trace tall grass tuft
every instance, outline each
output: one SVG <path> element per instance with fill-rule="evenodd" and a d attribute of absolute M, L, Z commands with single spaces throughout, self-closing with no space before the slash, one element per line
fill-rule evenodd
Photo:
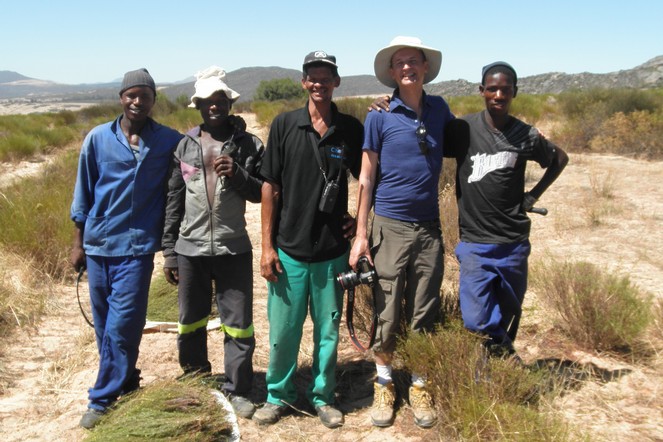
<path fill-rule="evenodd" d="M 0 308 L 0 338 L 4 338 L 13 330 L 21 327 L 34 325 L 39 316 L 45 311 L 47 295 L 40 296 L 37 289 L 32 288 L 24 281 L 19 281 L 16 275 L 8 275 L 5 271 L 0 271 Z M 27 263 L 23 263 L 27 268 L 31 267 Z"/>
<path fill-rule="evenodd" d="M 550 441 L 569 440 L 568 430 L 561 419 L 540 412 L 537 405 L 541 398 L 540 394 L 543 376 L 529 371 L 510 360 L 486 359 L 480 339 L 464 330 L 460 321 L 450 321 L 446 327 L 438 330 L 434 335 L 412 334 L 402 345 L 402 353 L 405 364 L 412 371 L 425 376 L 430 387 L 440 423 L 436 428 L 438 433 L 436 439 L 443 440 L 469 440 Z"/>
<path fill-rule="evenodd" d="M 363 123 L 365 120 L 369 107 L 375 98 L 363 97 L 361 98 L 344 98 L 336 100 L 335 101 L 337 105 L 340 112 L 348 114 L 353 116 Z"/>
<path fill-rule="evenodd" d="M 152 279 L 148 301 L 147 319 L 153 321 L 178 322 L 178 292 L 176 287 L 168 283 L 161 274 L 157 277 Z"/>
<path fill-rule="evenodd" d="M 652 300 L 650 295 L 643 292 L 630 282 L 627 276 L 622 277 L 602 271 L 599 267 L 587 262 L 560 262 L 549 260 L 534 263 L 530 276 L 532 284 L 543 296 L 539 297 L 552 308 L 556 314 L 558 327 L 579 345 L 590 350 L 624 353 L 632 351 L 634 347 L 640 346 L 644 333 L 652 321 Z"/>
<path fill-rule="evenodd" d="M 71 275 L 68 257 L 73 231 L 72 223 L 69 218 L 69 208 L 71 203 L 78 157 L 76 152 L 68 152 L 60 157 L 38 175 L 24 179 L 20 182 L 0 191 L 0 225 L 4 226 L 0 239 L 0 246 L 4 249 L 24 257 L 30 257 L 35 268 L 44 273 L 58 279 Z M 40 278 L 35 278 L 35 285 Z"/>
<path fill-rule="evenodd" d="M 282 100 L 276 101 L 254 101 L 251 106 L 251 110 L 255 113 L 260 124 L 269 127 L 276 116 L 284 112 L 297 109 L 303 107 L 306 101 L 301 100 L 292 100 L 290 101 Z"/>
<path fill-rule="evenodd" d="M 145 441 L 164 440 L 209 441 L 230 440 L 232 433 L 232 427 L 227 421 L 227 413 L 220 405 L 212 394 L 211 389 L 203 385 L 195 378 L 188 381 L 158 381 L 121 400 L 113 410 L 107 414 L 87 437 L 86 441 Z"/>

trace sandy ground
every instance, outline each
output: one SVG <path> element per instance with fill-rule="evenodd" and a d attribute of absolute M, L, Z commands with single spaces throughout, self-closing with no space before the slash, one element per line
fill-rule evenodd
<path fill-rule="evenodd" d="M 88 107 L 98 105 L 98 103 L 90 102 L 67 102 L 56 100 L 33 100 L 22 98 L 4 99 L 0 100 L 0 115 L 24 114 L 41 113 L 48 113 L 64 111 L 64 110 L 75 111 Z"/>
<path fill-rule="evenodd" d="M 663 209 L 662 164 L 602 155 L 573 155 L 566 171 L 539 203 L 551 211 L 547 217 L 534 216 L 532 233 L 533 259 L 551 257 L 592 262 L 612 272 L 629 276 L 631 280 L 660 299 L 663 295 Z M 86 390 L 94 381 L 97 361 L 92 332 L 79 313 L 73 286 L 53 285 L 52 308 L 37 329 L 24 330 L 3 343 L 5 368 L 13 375 L 14 383 L 0 399 L 0 433 L 5 441 L 75 441 L 84 439 L 86 432 L 78 427 L 78 421 L 86 406 Z M 552 357 L 561 357 L 582 363 L 592 363 L 606 370 L 629 373 L 607 383 L 589 382 L 557 399 L 550 411 L 562 414 L 571 425 L 589 433 L 593 440 L 618 441 L 663 441 L 663 366 L 660 355 L 648 364 L 631 364 L 603 355 L 583 353 L 554 340 L 549 318 L 537 298 L 543 295 L 530 292 L 527 296 L 525 314 L 517 347 L 526 362 Z M 335 430 L 327 429 L 315 418 L 304 415 L 291 416 L 268 428 L 261 428 L 246 420 L 239 419 L 242 440 L 280 441 L 301 440 L 332 441 L 431 441 L 431 432 L 419 429 L 413 424 L 411 411 L 406 404 L 399 409 L 394 426 L 384 429 L 370 427 L 369 408 L 372 399 L 371 382 L 373 370 L 370 360 L 350 346 L 343 326 L 338 376 L 344 387 L 339 403 L 346 414 L 346 426 Z M 249 205 L 247 219 L 254 246 L 255 328 L 257 347 L 255 356 L 256 384 L 253 400 L 258 403 L 265 400 L 264 377 L 268 356 L 265 283 L 258 272 L 260 205 Z M 161 378 L 173 378 L 180 374 L 174 333 L 145 333 L 138 365 L 142 370 L 144 386 Z M 221 371 L 223 358 L 222 337 L 213 331 L 209 336 L 210 358 L 215 371 Z M 310 328 L 309 323 L 300 352 L 302 366 L 311 360 Z M 267 140 L 264 130 L 256 125 L 252 115 L 245 116 L 250 130 Z M 596 186 L 609 190 L 610 197 L 596 196 Z M 305 369 L 298 378 L 304 378 L 309 374 Z M 154 273 L 161 272 L 159 262 Z"/>

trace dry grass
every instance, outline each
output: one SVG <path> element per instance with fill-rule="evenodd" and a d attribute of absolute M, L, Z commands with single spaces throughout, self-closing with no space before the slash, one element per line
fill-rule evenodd
<path fill-rule="evenodd" d="M 14 329 L 34 325 L 46 308 L 50 293 L 48 289 L 50 281 L 34 266 L 30 260 L 11 253 L 0 253 L 0 269 L 21 269 L 10 273 L 0 270 L 0 337 L 6 336 Z"/>
<path fill-rule="evenodd" d="M 589 179 L 593 197 L 605 199 L 613 199 L 615 196 L 615 191 L 616 181 L 612 170 L 598 172 L 596 168 L 592 168 L 590 172 Z"/>
<path fill-rule="evenodd" d="M 75 346 L 70 350 L 65 350 L 54 357 L 50 365 L 46 367 L 42 374 L 42 381 L 46 387 L 42 390 L 48 394 L 52 394 L 57 396 L 58 392 L 70 389 L 75 382 L 77 375 L 83 370 L 89 367 L 92 352 L 96 358 L 96 345 L 93 329 L 87 327 L 74 336 L 75 342 Z"/>
<path fill-rule="evenodd" d="M 644 333 L 651 323 L 652 307 L 651 295 L 643 292 L 631 282 L 627 276 L 620 277 L 613 274 L 606 273 L 593 264 L 585 262 L 561 262 L 551 259 L 533 263 L 530 275 L 532 285 L 547 296 L 541 297 L 556 314 L 558 327 L 564 331 L 566 335 L 583 348 L 592 351 L 604 351 L 628 354 L 641 342 Z"/>

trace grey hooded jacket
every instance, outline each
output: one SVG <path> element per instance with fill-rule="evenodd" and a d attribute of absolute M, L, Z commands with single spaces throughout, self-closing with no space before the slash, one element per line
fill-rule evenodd
<path fill-rule="evenodd" d="M 205 171 L 200 140 L 201 127 L 197 127 L 188 132 L 178 145 L 174 154 L 168 186 L 164 229 L 162 244 L 165 259 L 164 268 L 177 268 L 177 254 L 188 256 L 210 256 L 251 252 L 252 247 L 246 228 L 245 211 L 247 201 L 260 203 L 262 180 L 257 176 L 264 149 L 262 141 L 252 134 L 242 131 L 234 135 L 222 148 L 222 152 L 228 152 L 233 158 L 236 170 L 232 178 L 218 179 L 216 186 L 214 203 L 210 205 L 205 184 Z"/>

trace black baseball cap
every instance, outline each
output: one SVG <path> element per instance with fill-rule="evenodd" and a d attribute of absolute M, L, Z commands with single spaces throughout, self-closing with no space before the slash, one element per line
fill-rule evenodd
<path fill-rule="evenodd" d="M 304 60 L 303 65 L 303 70 L 306 71 L 306 68 L 314 64 L 324 65 L 328 65 L 336 70 L 338 67 L 336 63 L 336 57 L 328 54 L 324 51 L 317 50 L 319 51 L 314 51 L 307 54 Z"/>

